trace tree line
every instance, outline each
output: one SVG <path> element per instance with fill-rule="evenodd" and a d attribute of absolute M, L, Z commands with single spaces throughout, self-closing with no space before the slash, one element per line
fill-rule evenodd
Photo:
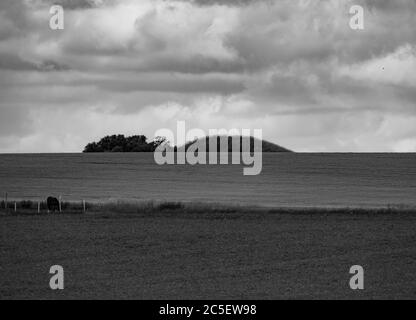
<path fill-rule="evenodd" d="M 166 139 L 162 137 L 158 137 L 151 141 L 147 142 L 148 138 L 144 135 L 136 135 L 128 137 L 118 134 L 120 135 L 115 135 L 107 136 L 103 138 L 97 142 L 88 143 L 83 151 L 84 153 L 97 152 L 154 152 L 157 147 L 162 143 L 164 143 Z"/>

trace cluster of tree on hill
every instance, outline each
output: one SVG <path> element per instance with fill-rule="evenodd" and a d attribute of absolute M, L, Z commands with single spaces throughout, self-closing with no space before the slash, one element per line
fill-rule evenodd
<path fill-rule="evenodd" d="M 155 150 L 160 144 L 165 142 L 165 138 L 161 137 L 156 137 L 153 141 L 147 142 L 147 137 L 143 135 L 138 135 L 127 137 L 123 135 L 111 135 L 103 138 L 99 141 L 90 143 L 84 148 L 84 153 L 95 152 L 154 152 Z"/>
<path fill-rule="evenodd" d="M 83 152 L 87 153 L 92 152 L 154 152 L 157 147 L 162 144 L 169 142 L 163 137 L 158 137 L 147 143 L 147 137 L 143 135 L 138 135 L 127 137 L 123 135 L 113 135 L 111 136 L 106 136 L 99 141 L 90 143 L 85 147 Z M 262 148 L 262 152 L 291 152 L 289 150 L 270 142 L 263 140 L 261 142 Z M 205 146 L 207 152 L 209 152 L 209 139 L 217 139 L 217 151 L 220 151 L 220 136 L 215 136 L 213 137 L 207 137 L 185 143 L 185 150 L 198 141 L 202 139 L 206 139 Z M 240 152 L 242 149 L 243 139 L 250 139 L 250 152 L 254 151 L 254 137 L 240 137 Z M 228 136 L 228 152 L 232 152 L 232 137 Z M 172 150 L 177 151 L 177 146 Z"/>

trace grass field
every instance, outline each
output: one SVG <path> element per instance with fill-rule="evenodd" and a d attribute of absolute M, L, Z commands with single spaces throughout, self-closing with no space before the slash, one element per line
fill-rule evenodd
<path fill-rule="evenodd" d="M 357 212 L 324 210 L 304 211 L 261 211 L 217 210 L 205 213 L 196 209 L 168 206 L 166 210 L 154 210 L 131 213 L 115 213 L 107 209 L 104 213 L 93 211 L 86 214 L 0 214 L 0 299 L 69 299 L 76 298 L 179 299 L 281 299 L 294 298 L 333 299 L 416 298 L 416 214 L 407 211 Z M 349 288 L 349 267 L 356 264 L 363 265 L 365 272 L 365 290 L 355 292 Z M 65 289 L 60 291 L 49 290 L 49 268 L 54 264 L 63 265 L 65 272 Z"/>

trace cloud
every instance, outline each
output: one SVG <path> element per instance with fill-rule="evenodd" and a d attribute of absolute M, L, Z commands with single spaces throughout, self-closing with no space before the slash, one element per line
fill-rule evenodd
<path fill-rule="evenodd" d="M 185 119 L 191 125 L 203 128 L 232 127 L 263 128 L 265 138 L 299 151 L 413 151 L 416 138 L 414 129 L 416 92 L 416 34 L 413 29 L 416 22 L 416 2 L 412 0 L 387 1 L 383 0 L 331 1 L 284 0 L 280 1 L 254 0 L 229 1 L 211 0 L 180 1 L 86 0 L 3 0 L 0 4 L 0 151 L 80 151 L 85 143 L 110 133 L 144 133 L 149 136 L 162 126 L 175 127 L 175 121 Z M 65 9 L 65 29 L 57 32 L 49 29 L 49 6 L 60 3 Z M 349 29 L 349 9 L 352 4 L 359 4 L 365 7 L 365 30 L 356 31 Z"/>
<path fill-rule="evenodd" d="M 360 81 L 374 82 L 378 82 L 383 84 L 402 85 L 416 87 L 416 48 L 407 44 L 401 47 L 400 47 L 394 52 L 357 64 L 343 67 L 339 70 L 341 74 Z"/>
<path fill-rule="evenodd" d="M 191 0 L 189 1 L 198 5 L 207 6 L 217 5 L 234 6 L 243 6 L 262 1 L 266 2 L 267 1 L 272 1 L 270 0 Z"/>
<path fill-rule="evenodd" d="M 28 0 L 34 5 L 41 6 L 41 5 L 45 6 L 60 5 L 65 9 L 72 9 L 70 10 L 79 9 L 85 9 L 99 7 L 108 4 L 114 3 L 114 1 L 112 0 Z"/>
<path fill-rule="evenodd" d="M 8 53 L 0 53 L 0 69 L 8 70 L 25 71 L 29 70 L 44 71 L 50 71 L 65 70 L 69 69 L 65 66 L 55 62 L 51 60 L 46 60 L 38 63 L 34 62 L 26 61 L 17 55 L 15 55 Z"/>

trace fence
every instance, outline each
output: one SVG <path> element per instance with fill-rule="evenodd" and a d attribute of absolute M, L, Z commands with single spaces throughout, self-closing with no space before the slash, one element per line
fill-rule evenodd
<path fill-rule="evenodd" d="M 88 203 L 84 200 L 79 201 L 63 202 L 61 196 L 58 197 L 58 201 L 59 205 L 58 210 L 50 210 L 50 209 L 46 200 L 11 200 L 7 191 L 4 195 L 4 199 L 0 203 L 0 210 L 7 212 L 37 212 L 38 214 L 47 212 L 48 213 L 87 213 Z"/>

